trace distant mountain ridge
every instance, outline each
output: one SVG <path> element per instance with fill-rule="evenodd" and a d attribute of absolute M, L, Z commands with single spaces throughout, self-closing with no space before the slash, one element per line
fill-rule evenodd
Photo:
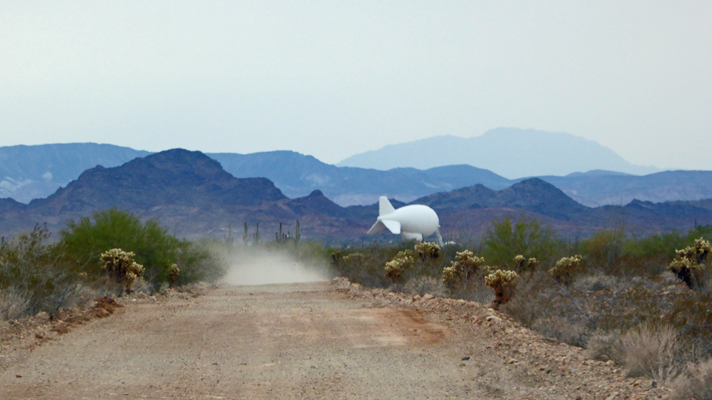
<path fill-rule="evenodd" d="M 186 237 L 223 237 L 246 221 L 253 233 L 259 223 L 263 240 L 270 240 L 280 223 L 284 223 L 286 231 L 293 231 L 293 222 L 300 219 L 303 237 L 346 240 L 373 239 L 364 235 L 378 215 L 378 205 L 340 207 L 317 190 L 304 197 L 289 199 L 267 178 L 236 178 L 224 170 L 219 162 L 200 152 L 174 149 L 133 160 L 120 166 L 109 168 L 99 166 L 86 171 L 77 179 L 47 198 L 34 200 L 26 205 L 7 199 L 0 200 L 0 236 L 28 229 L 38 223 L 46 223 L 54 231 L 62 228 L 68 219 L 75 220 L 96 211 L 114 207 L 136 213 L 143 219 L 155 218 L 172 233 Z M 481 235 L 493 219 L 508 215 L 527 215 L 554 227 L 560 234 L 567 237 L 588 235 L 609 224 L 612 217 L 623 218 L 631 232 L 642 233 L 672 229 L 685 229 L 696 224 L 712 223 L 712 200 L 656 203 L 635 201 L 626 206 L 585 207 L 568 197 L 559 189 L 541 179 L 531 178 L 497 191 L 479 185 L 433 194 L 417 199 L 416 203 L 429 205 L 438 211 L 443 232 L 454 237 L 465 234 Z M 399 208 L 403 203 L 395 201 L 394 205 Z"/>
<path fill-rule="evenodd" d="M 373 204 L 382 195 L 408 202 L 427 195 L 480 184 L 492 190 L 504 189 L 525 179 L 509 180 L 490 171 L 466 165 L 453 165 L 422 170 L 411 168 L 398 168 L 387 171 L 360 168 L 340 167 L 324 163 L 313 157 L 290 151 L 275 151 L 249 154 L 213 153 L 206 154 L 218 161 L 227 172 L 238 178 L 263 177 L 270 179 L 288 198 L 305 197 L 316 189 L 341 206 Z M 99 165 L 108 168 L 119 166 L 132 160 L 152 153 L 117 146 L 86 143 L 74 144 L 0 147 L 0 198 L 11 198 L 26 203 L 33 199 L 46 197 L 78 178 L 83 171 Z M 674 201 L 691 201 L 712 198 L 712 171 L 666 171 L 640 176 L 605 170 L 595 170 L 587 172 L 578 172 L 563 176 L 540 176 L 539 178 L 554 185 L 576 201 L 590 207 L 627 204 L 634 200 L 657 202 Z M 10 207 L 9 202 L 0 208 Z"/>
<path fill-rule="evenodd" d="M 27 203 L 32 199 L 45 197 L 78 177 L 83 172 L 98 165 L 108 168 L 118 166 L 136 158 L 147 156 L 150 152 L 107 144 L 85 143 L 67 143 L 65 144 L 51 144 L 27 146 L 23 145 L 0 147 L 0 197 L 11 197 L 20 202 Z"/>
<path fill-rule="evenodd" d="M 207 155 L 219 161 L 225 170 L 237 177 L 247 177 L 264 176 L 273 181 L 288 197 L 301 197 L 318 189 L 338 204 L 345 205 L 373 204 L 382 195 L 409 201 L 426 194 L 454 189 L 479 183 L 494 189 L 501 189 L 512 185 L 510 181 L 489 171 L 466 165 L 457 165 L 435 168 L 423 171 L 412 168 L 402 168 L 386 171 L 358 168 L 343 168 L 323 163 L 316 158 L 289 151 L 277 151 L 241 155 L 232 153 L 208 153 Z"/>
<path fill-rule="evenodd" d="M 460 164 L 472 165 L 492 171 L 497 174 L 512 179 L 527 176 L 555 175 L 559 176 L 577 172 L 601 169 L 636 174 L 645 174 L 659 171 L 655 168 L 634 166 L 610 149 L 593 141 L 565 133 L 539 131 L 531 129 L 498 128 L 488 131 L 480 136 L 468 138 L 449 136 L 438 136 L 410 142 L 386 146 L 380 149 L 355 155 L 341 161 L 336 165 L 384 170 L 401 167 L 410 167 L 424 169 L 447 165 Z"/>

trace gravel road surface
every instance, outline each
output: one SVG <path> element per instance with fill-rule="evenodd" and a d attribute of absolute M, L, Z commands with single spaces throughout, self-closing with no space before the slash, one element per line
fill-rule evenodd
<path fill-rule="evenodd" d="M 257 286 L 223 286 L 202 290 L 200 295 L 126 301 L 125 306 L 108 318 L 94 319 L 74 327 L 64 334 L 45 335 L 38 345 L 4 349 L 7 364 L 0 374 L 0 399 L 115 399 L 119 398 L 272 399 L 434 399 L 457 398 L 488 399 L 595 399 L 636 398 L 605 386 L 608 374 L 620 388 L 649 385 L 624 379 L 618 371 L 603 364 L 591 374 L 589 365 L 560 373 L 557 359 L 546 359 L 565 350 L 529 335 L 529 355 L 521 362 L 509 358 L 524 355 L 511 347 L 527 341 L 507 342 L 492 336 L 490 324 L 499 321 L 489 318 L 484 306 L 460 319 L 462 310 L 456 307 L 438 311 L 436 306 L 420 307 L 411 299 L 381 292 L 380 296 L 366 295 L 358 290 L 340 288 L 330 282 Z M 640 389 L 638 398 L 656 398 L 655 393 Z M 550 346 L 560 352 L 549 351 L 539 346 Z M 553 374 L 550 365 L 557 365 Z"/>

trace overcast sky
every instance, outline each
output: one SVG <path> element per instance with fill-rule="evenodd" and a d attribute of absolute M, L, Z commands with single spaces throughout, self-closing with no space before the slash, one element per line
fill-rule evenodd
<path fill-rule="evenodd" d="M 517 127 L 570 133 L 605 144 L 634 164 L 671 168 L 712 170 L 712 1 L 474 1 L 189 1 L 5 1 L 0 2 L 0 145 L 83 142 L 108 143 L 155 151 L 178 147 L 209 152 L 251 152 L 284 149 L 295 150 L 333 164 L 351 155 L 390 144 L 446 134 L 472 138 L 496 127 Z"/>

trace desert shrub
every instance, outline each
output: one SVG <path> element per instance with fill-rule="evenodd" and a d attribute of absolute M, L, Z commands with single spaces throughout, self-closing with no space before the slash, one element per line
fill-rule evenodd
<path fill-rule="evenodd" d="M 404 287 L 405 292 L 412 295 L 418 295 L 422 296 L 426 294 L 430 294 L 437 297 L 442 297 L 445 293 L 445 287 L 440 279 L 430 276 L 421 276 L 417 277 L 414 277 L 407 281 Z"/>
<path fill-rule="evenodd" d="M 547 260 L 553 257 L 557 249 L 557 241 L 553 229 L 541 226 L 535 218 L 529 219 L 524 215 L 513 221 L 512 216 L 506 216 L 502 220 L 493 221 L 484 238 L 484 245 L 485 255 L 493 265 L 501 265 L 508 261 L 512 254 L 519 254 L 528 257 L 534 257 L 540 260 Z"/>
<path fill-rule="evenodd" d="M 695 288 L 704 284 L 703 277 L 705 270 L 704 264 L 708 255 L 712 250 L 710 242 L 702 238 L 695 239 L 693 246 L 688 246 L 680 250 L 676 250 L 676 255 L 674 260 L 670 264 L 668 269 L 672 272 L 690 288 Z"/>
<path fill-rule="evenodd" d="M 673 384 L 670 397 L 671 400 L 688 400 L 692 399 L 701 400 L 712 400 L 712 358 L 697 364 L 692 364 L 687 367 L 686 374 L 677 379 Z"/>
<path fill-rule="evenodd" d="M 669 259 L 675 256 L 676 250 L 684 247 L 698 238 L 702 238 L 709 241 L 712 240 L 712 225 L 699 225 L 685 233 L 674 230 L 667 232 L 655 234 L 635 240 L 626 241 L 625 252 L 636 257 L 649 257 L 662 255 Z"/>
<path fill-rule="evenodd" d="M 573 285 L 577 290 L 594 292 L 612 289 L 617 286 L 619 282 L 619 278 L 609 275 L 596 274 L 592 275 L 585 275 L 577 277 L 574 281 Z"/>
<path fill-rule="evenodd" d="M 93 292 L 85 283 L 83 278 L 76 273 L 73 265 L 67 263 L 56 244 L 49 243 L 50 235 L 46 227 L 37 225 L 32 231 L 19 234 L 10 240 L 3 238 L 0 242 L 0 317 L 4 319 L 14 319 L 44 311 L 52 315 L 61 309 L 85 304 L 92 298 Z"/>
<path fill-rule="evenodd" d="M 568 285 L 572 283 L 574 279 L 581 271 L 581 267 L 582 257 L 579 255 L 575 255 L 570 257 L 564 257 L 559 260 L 554 267 L 549 270 L 549 274 L 560 284 Z"/>
<path fill-rule="evenodd" d="M 135 261 L 145 267 L 144 278 L 157 288 L 160 284 L 168 282 L 172 265 L 177 264 L 182 272 L 176 280 L 176 284 L 184 284 L 203 279 L 214 279 L 221 276 L 223 272 L 211 254 L 204 245 L 182 240 L 168 234 L 167 230 L 159 225 L 158 221 L 152 219 L 142 223 L 136 215 L 115 209 L 110 209 L 94 213 L 92 217 L 83 217 L 76 221 L 68 221 L 66 228 L 60 232 L 60 245 L 69 260 L 75 264 L 83 266 L 83 270 L 95 277 L 101 276 L 102 272 L 100 258 L 101 253 L 111 248 L 120 248 L 133 253 Z"/>
<path fill-rule="evenodd" d="M 114 248 L 102 253 L 100 257 L 102 267 L 115 282 L 125 287 L 127 293 L 131 293 L 131 286 L 137 279 L 143 275 L 144 267 L 133 260 L 135 254 L 131 252 L 126 252 L 120 249 Z"/>
<path fill-rule="evenodd" d="M 493 289 L 495 293 L 495 304 L 503 304 L 509 302 L 513 295 L 520 277 L 516 272 L 507 270 L 495 270 L 484 277 L 485 284 Z"/>
<path fill-rule="evenodd" d="M 375 246 L 373 247 L 359 249 L 359 252 L 351 254 L 346 253 L 340 250 L 331 250 L 330 252 L 332 261 L 331 265 L 334 275 L 345 277 L 352 282 L 361 284 L 368 287 L 381 288 L 387 287 L 392 283 L 390 279 L 385 276 L 383 272 L 383 267 L 395 254 L 390 249 L 386 250 Z"/>
<path fill-rule="evenodd" d="M 624 254 L 624 250 L 626 239 L 623 224 L 612 229 L 608 229 L 597 232 L 589 238 L 583 240 L 578 246 L 578 251 L 585 255 L 590 262 L 605 270 L 609 270 L 615 261 Z"/>
<path fill-rule="evenodd" d="M 654 324 L 646 324 L 634 328 L 625 333 L 621 338 L 620 349 L 622 353 L 621 357 L 628 376 L 633 377 L 645 376 L 664 383 L 670 382 L 682 372 L 681 363 L 677 355 L 680 348 L 680 344 L 676 330 L 668 325 Z"/>
<path fill-rule="evenodd" d="M 585 301 L 585 296 L 581 293 L 573 290 L 567 286 L 558 285 L 551 275 L 542 270 L 523 274 L 517 285 L 517 294 L 508 302 L 499 308 L 524 325 L 548 337 L 577 346 L 584 347 L 593 329 L 594 322 L 591 309 Z"/>
<path fill-rule="evenodd" d="M 623 361 L 621 358 L 622 350 L 622 342 L 621 333 L 616 330 L 612 331 L 599 331 L 590 336 L 586 344 L 586 356 L 592 359 L 606 361 L 611 360 L 621 365 Z"/>

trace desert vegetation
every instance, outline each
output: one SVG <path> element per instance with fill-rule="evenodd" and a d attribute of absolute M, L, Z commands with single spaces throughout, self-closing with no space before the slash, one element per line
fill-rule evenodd
<path fill-rule="evenodd" d="M 625 224 L 620 221 L 584 240 L 567 240 L 556 236 L 555 232 L 532 219 L 522 217 L 518 219 L 506 218 L 494 222 L 480 242 L 461 241 L 438 249 L 438 258 L 425 258 L 423 249 L 434 245 L 402 242 L 392 246 L 375 245 L 340 250 L 333 264 L 335 273 L 367 286 L 400 291 L 416 295 L 430 294 L 476 301 L 496 307 L 524 325 L 553 339 L 586 348 L 591 358 L 613 361 L 621 366 L 629 376 L 645 376 L 686 391 L 712 386 L 709 363 L 712 358 L 712 267 L 707 255 L 711 252 L 712 226 L 697 226 L 687 232 L 673 231 L 638 237 L 626 234 Z M 707 398 L 708 392 L 696 392 L 686 398 Z"/>
<path fill-rule="evenodd" d="M 69 221 L 55 240 L 45 226 L 38 225 L 32 230 L 0 241 L 0 319 L 11 320 L 46 312 L 51 316 L 59 310 L 83 305 L 97 296 L 108 295 L 120 295 L 134 291 L 139 291 L 151 294 L 173 285 L 183 285 L 199 281 L 215 280 L 223 274 L 222 268 L 207 243 L 191 242 L 173 237 L 154 220 L 142 221 L 135 215 L 113 209 L 98 212 L 77 221 Z"/>

